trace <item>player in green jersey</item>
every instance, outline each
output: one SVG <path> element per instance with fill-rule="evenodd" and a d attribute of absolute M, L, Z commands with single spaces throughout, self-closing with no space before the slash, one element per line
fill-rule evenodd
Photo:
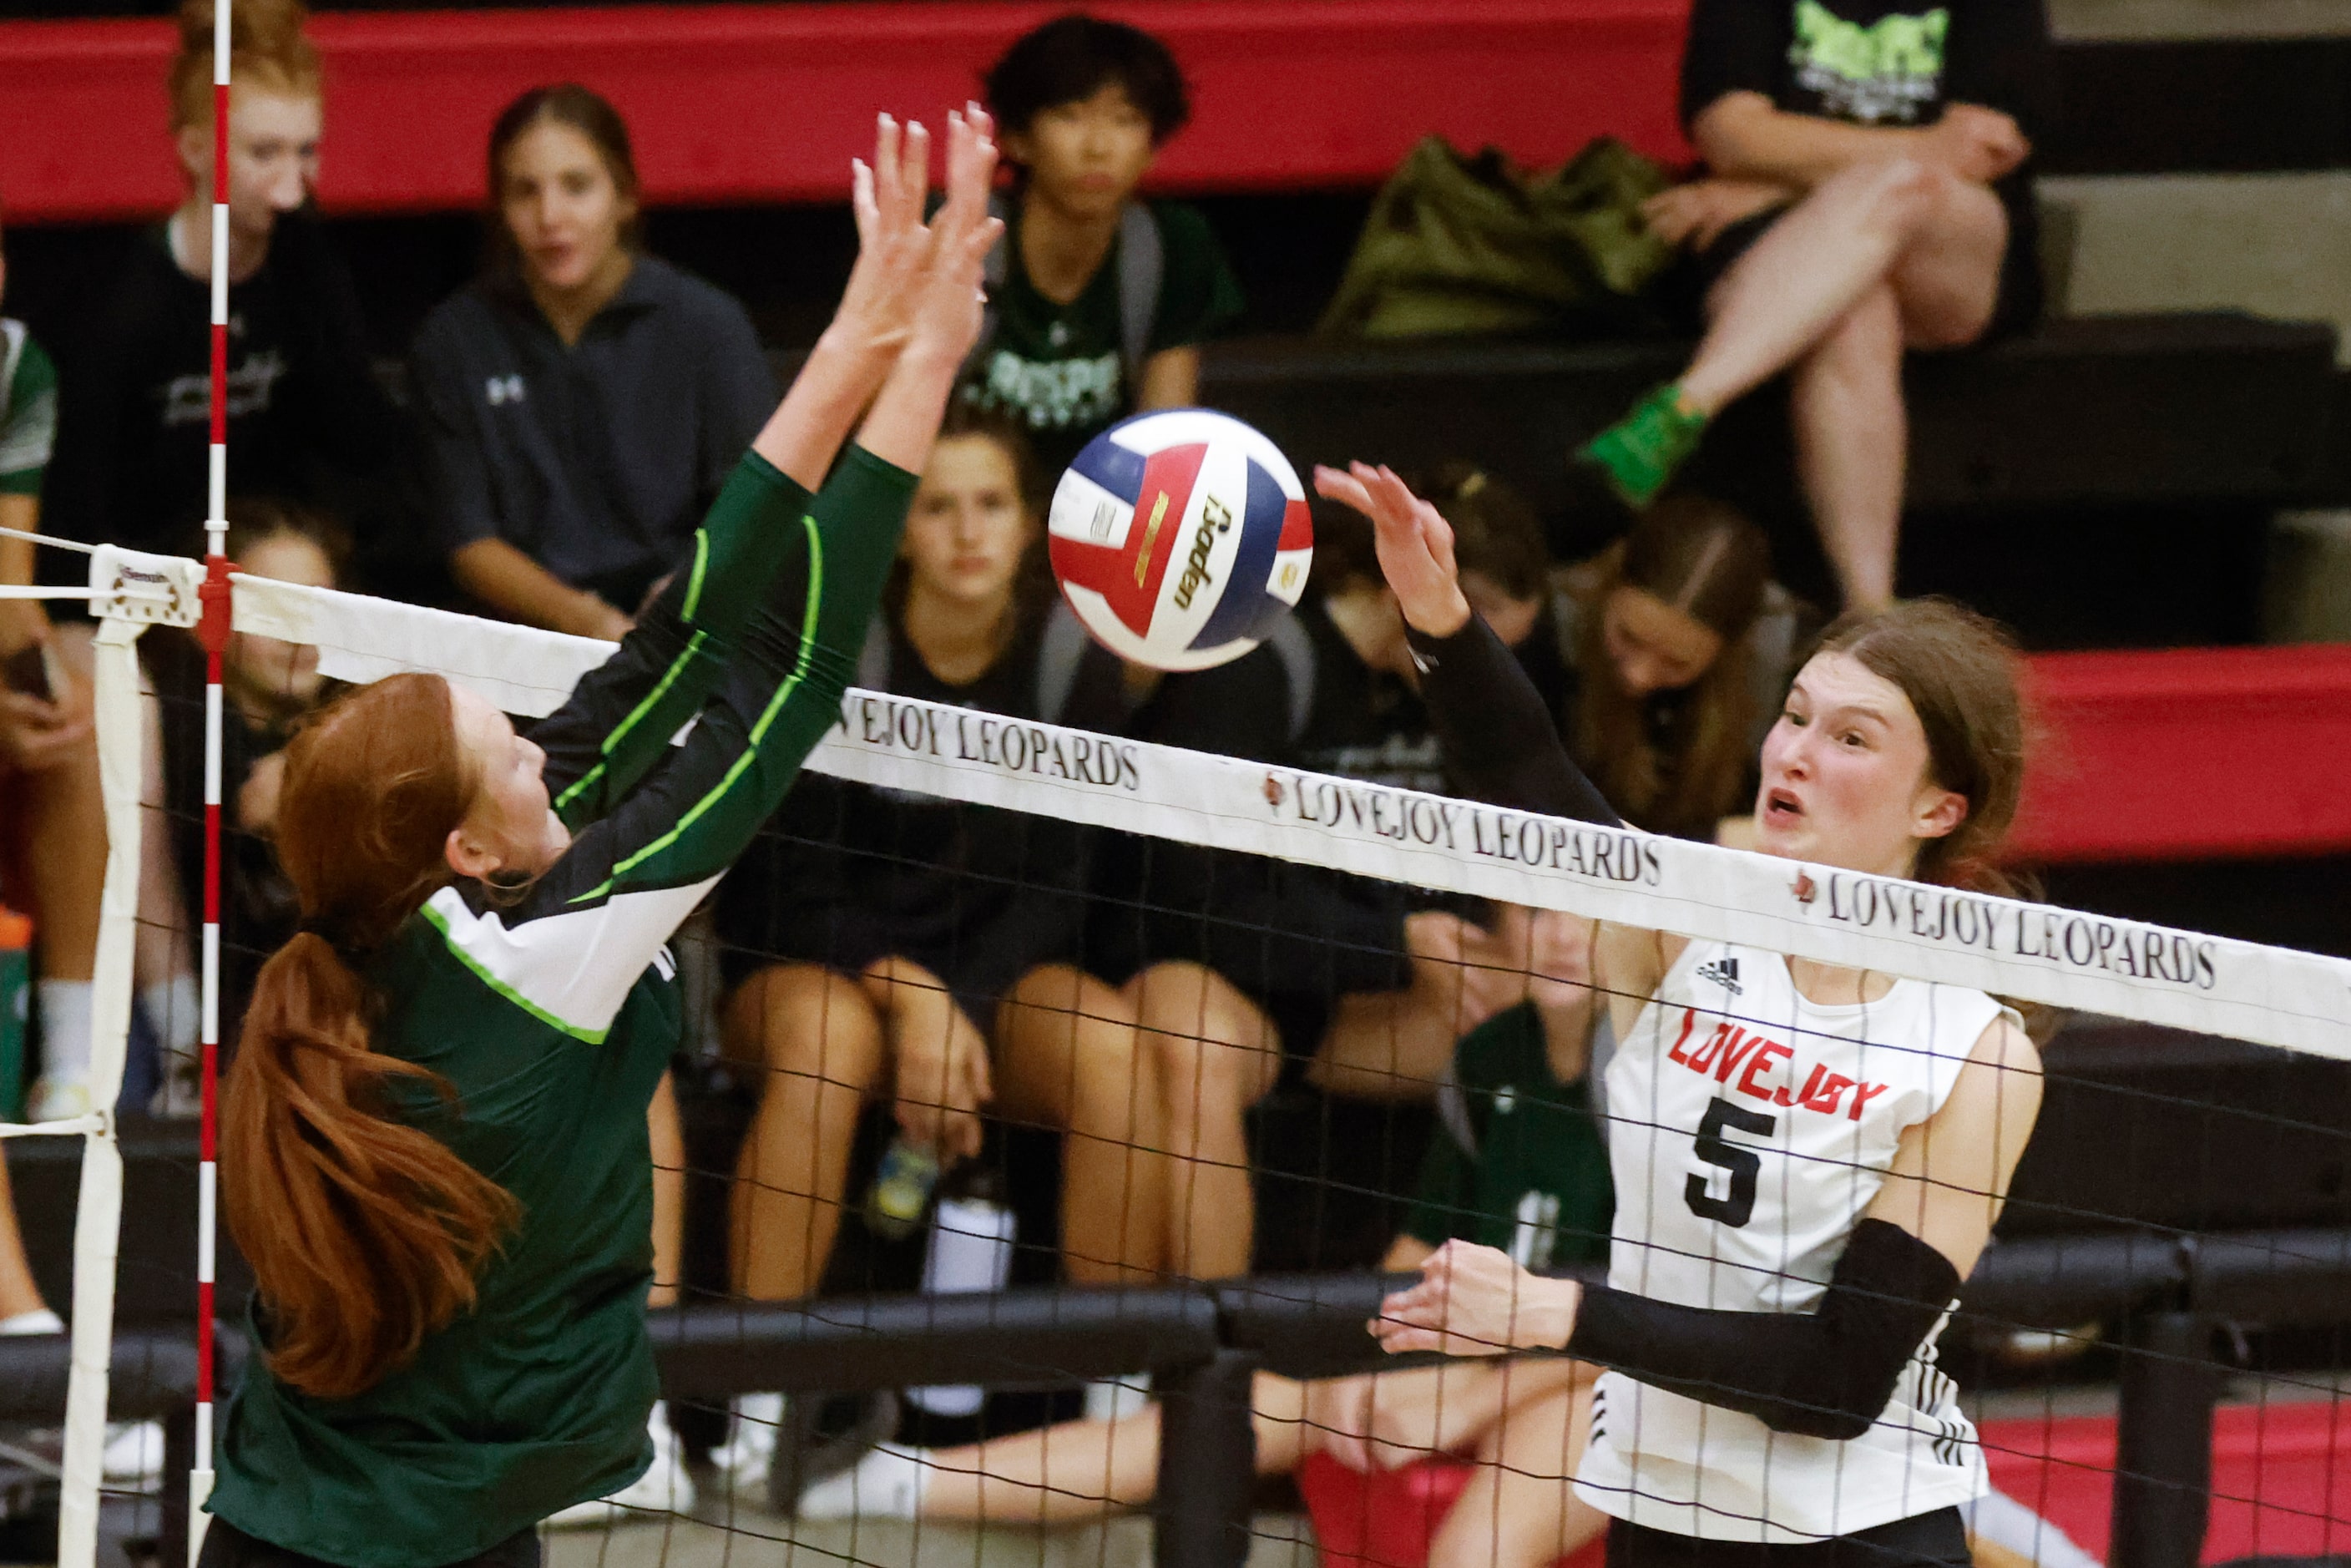
<path fill-rule="evenodd" d="M 645 1469 L 655 1374 L 643 1312 L 651 1272 L 647 1104 L 680 1033 L 681 1004 L 663 946 L 774 810 L 808 751 L 834 721 L 958 365 L 978 332 L 983 258 L 1001 228 L 985 211 L 995 156 L 988 120 L 950 117 L 947 201 L 926 227 L 927 137 L 883 118 L 875 163 L 856 175 L 861 252 L 839 314 L 720 497 L 659 602 L 559 711 L 522 736 L 487 702 L 432 674 L 401 674 L 358 690 L 315 722 L 288 749 L 277 843 L 302 908 L 302 930 L 261 971 L 228 1088 L 224 1125 L 226 1214 L 257 1281 L 252 1330 L 258 1354 L 225 1416 L 204 1560 L 214 1568 L 305 1561 L 365 1568 L 534 1563 L 538 1520 L 631 1482 Z"/>

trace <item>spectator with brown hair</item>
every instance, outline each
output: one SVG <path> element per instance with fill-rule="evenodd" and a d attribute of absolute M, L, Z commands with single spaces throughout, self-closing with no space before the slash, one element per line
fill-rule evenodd
<path fill-rule="evenodd" d="M 491 612 L 515 621 L 582 635 L 618 638 L 692 538 L 697 522 L 775 402 L 775 382 L 744 308 L 727 294 L 643 251 L 639 183 L 626 122 L 607 100 L 581 85 L 568 83 L 530 89 L 505 107 L 488 140 L 490 267 L 429 315 L 416 339 L 412 361 L 427 429 L 438 523 L 457 585 Z"/>
<path fill-rule="evenodd" d="M 1727 504 L 1687 492 L 1659 499 L 1622 540 L 1553 576 L 1550 627 L 1566 678 L 1552 709 L 1570 750 L 1613 806 L 1630 821 L 1653 831 L 1712 841 L 1751 802 L 1755 749 L 1773 719 L 1816 616 L 1771 580 L 1769 544 L 1760 528 Z"/>
<path fill-rule="evenodd" d="M 328 242 L 313 204 L 323 126 L 322 77 L 300 0 L 240 0 L 232 7 L 233 86 L 229 120 L 227 427 L 230 491 L 327 506 L 358 493 L 356 479 L 396 479 L 405 429 L 375 379 L 350 277 Z M 214 123 L 212 0 L 186 0 L 180 12 L 181 47 L 171 68 L 170 123 L 187 194 L 163 224 L 140 235 L 108 293 L 86 352 L 67 361 L 57 513 L 60 531 L 82 539 L 169 550 L 205 511 L 208 466 Z"/>

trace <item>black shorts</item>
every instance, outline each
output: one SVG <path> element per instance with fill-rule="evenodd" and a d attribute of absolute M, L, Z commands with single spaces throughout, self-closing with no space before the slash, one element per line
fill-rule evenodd
<path fill-rule="evenodd" d="M 1948 1508 L 1831 1540 L 1780 1544 L 1702 1539 L 1637 1526 L 1620 1520 L 1611 1520 L 1605 1551 L 1606 1568 L 1970 1568 L 1972 1561 L 1959 1510 Z"/>
<path fill-rule="evenodd" d="M 1784 205 L 1765 210 L 1725 227 L 1704 251 L 1683 252 L 1663 275 L 1659 285 L 1666 308 L 1678 327 L 1694 334 L 1702 333 L 1708 324 L 1707 303 L 1713 287 L 1790 208 Z M 2037 236 L 2031 229 L 2018 230 L 2011 212 L 2011 235 L 2003 263 L 1991 320 L 1978 343 L 1987 343 L 2028 331 L 2041 319 L 2043 288 L 2039 267 Z"/>
<path fill-rule="evenodd" d="M 217 1517 L 208 1524 L 197 1568 L 339 1568 L 334 1564 L 256 1539 Z M 540 1568 L 543 1549 L 537 1530 L 526 1530 L 475 1556 L 456 1561 L 448 1568 Z"/>

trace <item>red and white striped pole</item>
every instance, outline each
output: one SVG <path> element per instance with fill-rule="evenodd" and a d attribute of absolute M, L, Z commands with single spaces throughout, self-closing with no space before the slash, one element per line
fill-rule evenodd
<path fill-rule="evenodd" d="M 204 786 L 204 814 L 200 1019 L 202 1102 L 198 1202 L 195 1448 L 190 1478 L 189 1561 L 193 1568 L 204 1539 L 208 1516 L 203 1511 L 214 1481 L 214 1344 L 217 1172 L 216 1167 L 223 718 L 223 657 L 231 623 L 225 514 L 229 260 L 229 145 L 232 0 L 214 0 L 213 196 L 210 241 L 211 326 L 209 461 L 206 568 L 199 633 L 206 656 Z"/>

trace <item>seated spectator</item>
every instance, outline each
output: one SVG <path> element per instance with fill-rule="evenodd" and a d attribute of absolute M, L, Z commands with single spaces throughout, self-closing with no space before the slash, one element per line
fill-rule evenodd
<path fill-rule="evenodd" d="M 817 1291 L 837 1233 L 857 1124 L 869 1100 L 893 1099 L 899 1137 L 950 1166 L 980 1152 L 982 1112 L 1066 1132 L 1062 1251 L 1070 1278 L 1090 1283 L 1147 1277 L 1162 1265 L 1154 1228 L 1130 1222 L 1128 1156 L 1155 1135 L 1136 1082 L 1134 1035 L 1074 1040 L 1058 980 L 1081 948 L 1089 837 L 1077 824 L 804 775 L 769 830 L 722 887 L 718 925 L 741 980 L 725 1009 L 729 1055 L 766 1070 L 760 1104 L 738 1164 L 733 1207 L 736 1286 L 753 1300 L 791 1300 Z M 1060 602 L 1046 564 L 1039 477 L 1022 433 L 1001 415 L 954 404 L 910 508 L 899 559 L 853 681 L 864 688 L 1097 731 L 1119 729 L 1128 706 L 1121 669 Z M 774 1398 L 753 1396 L 724 1461 L 739 1480 L 761 1482 L 771 1455 Z"/>
<path fill-rule="evenodd" d="M 700 520 L 775 403 L 778 392 L 746 313 L 723 291 L 639 250 L 639 183 L 626 124 L 608 101 L 577 83 L 528 90 L 502 110 L 489 134 L 491 268 L 434 310 L 421 329 L 411 358 L 430 448 L 434 500 L 456 584 L 490 610 L 517 622 L 583 635 L 619 639 L 641 604 L 680 560 Z M 665 1076 L 651 1106 L 655 1172 L 655 1307 L 674 1301 L 684 1222 L 684 1150 L 671 1078 Z M 660 1464 L 620 1500 L 665 1500 L 668 1466 Z M 591 1504 L 563 1522 L 600 1522 L 606 1514 Z"/>
<path fill-rule="evenodd" d="M 1573 980 L 1591 925 L 1572 916 L 1550 915 L 1545 964 L 1564 977 L 1539 981 L 1535 998 L 1491 1018 L 1458 1042 L 1412 1207 L 1383 1265 L 1391 1271 L 1413 1270 L 1454 1237 L 1505 1248 L 1534 1268 L 1562 1267 L 1604 1258 L 1613 1212 L 1612 1187 L 1588 1069 L 1591 992 Z M 1359 1469 L 1384 1469 L 1441 1453 L 1474 1458 L 1479 1469 L 1432 1541 L 1432 1568 L 1543 1568 L 1597 1536 L 1605 1519 L 1574 1496 L 1569 1484 L 1589 1426 L 1593 1368 L 1562 1358 L 1511 1364 L 1463 1362 L 1399 1373 L 1301 1383 L 1260 1372 L 1253 1382 L 1257 1469 L 1260 1474 L 1284 1474 L 1318 1451 Z M 1071 1423 L 960 1448 L 925 1450 L 883 1445 L 797 1500 L 800 1518 L 896 1517 L 1028 1524 L 1074 1522 L 1150 1503 L 1156 1490 L 1161 1411 L 1154 1406 L 1116 1420 Z"/>
<path fill-rule="evenodd" d="M 228 425 L 231 494 L 268 494 L 328 507 L 344 491 L 380 489 L 399 470 L 405 429 L 375 380 L 349 271 L 329 244 L 312 203 L 322 125 L 321 73 L 299 0 L 238 0 L 232 9 L 234 90 L 230 115 Z M 179 14 L 183 45 L 171 70 L 172 125 L 188 194 L 165 223 L 139 235 L 98 317 L 85 352 L 68 362 L 56 517 L 59 531 L 86 540 L 172 551 L 206 508 L 211 337 L 210 282 L 214 141 L 212 0 L 187 0 Z"/>
<path fill-rule="evenodd" d="M 38 601 L 0 601 L 0 815 L 12 825 L 0 856 L 20 869 L 23 890 L 15 896 L 36 914 L 37 993 L 45 1069 L 27 1096 L 27 1116 L 37 1122 L 87 1114 L 94 966 L 107 846 L 84 638 L 54 629 Z M 40 529 L 43 489 L 57 425 L 57 380 L 49 357 L 18 320 L 0 319 L 0 527 L 31 535 Z M 37 580 L 36 545 L 27 538 L 0 537 L 0 583 L 29 584 Z M 9 1298 L 0 1269 L 0 1318 L 7 1314 Z M 5 288 L 5 258 L 0 258 L 0 288 Z"/>
<path fill-rule="evenodd" d="M 1595 557 L 1554 574 L 1551 625 L 1566 674 L 1564 700 L 1553 707 L 1571 752 L 1620 815 L 1648 831 L 1705 840 L 1719 838 L 1728 819 L 1744 822 L 1755 789 L 1754 759 L 1818 618 L 1771 579 L 1770 548 L 1760 528 L 1724 503 L 1678 492 L 1660 500 L 1639 518 L 1628 535 Z"/>
<path fill-rule="evenodd" d="M 1477 902 L 1198 846 L 1126 839 L 1106 850 L 1102 886 L 1141 891 L 1131 922 L 1097 918 L 1097 968 L 1134 977 L 1120 987 L 1063 970 L 1061 1009 L 1107 1041 L 1134 1030 L 1161 1079 L 1167 1270 L 1191 1278 L 1244 1273 L 1252 1257 L 1255 1209 L 1243 1116 L 1287 1071 L 1325 1092 L 1377 1102 L 1427 1098 L 1461 1034 L 1525 994 L 1509 962 L 1512 944 Z M 1361 521 L 1338 513 L 1319 520 L 1314 577 L 1300 611 L 1252 654 L 1216 670 L 1165 679 L 1136 721 L 1136 733 L 1151 740 L 1408 789 L 1443 791 L 1447 783 L 1440 746 L 1422 706 L 1400 620 Z M 1463 465 L 1448 466 L 1446 511 L 1458 523 L 1463 575 L 1502 632 L 1555 671 L 1537 683 L 1560 687 L 1547 640 L 1530 636 L 1542 614 L 1546 564 L 1538 518 L 1516 492 Z"/>
<path fill-rule="evenodd" d="M 193 632 L 158 632 L 141 639 L 151 743 L 145 752 L 145 802 L 152 811 L 142 836 L 139 974 L 142 1010 L 162 1051 L 157 1113 L 190 1116 L 199 1110 L 193 941 L 201 927 L 204 844 L 205 658 Z M 219 1033 L 233 1045 L 261 961 L 295 934 L 295 898 L 271 848 L 284 749 L 305 717 L 334 694 L 318 668 L 318 650 L 246 632 L 233 633 L 223 654 L 221 910 L 225 935 L 219 967 Z M 272 501 L 245 499 L 229 505 L 225 553 L 247 575 L 328 589 L 340 587 L 350 556 L 348 534 L 326 515 Z"/>
<path fill-rule="evenodd" d="M 1096 433 L 1137 410 L 1187 406 L 1196 398 L 1200 343 L 1238 319 L 1243 306 L 1238 287 L 1201 214 L 1184 204 L 1140 201 L 1135 193 L 1161 147 L 1190 117 L 1186 88 L 1176 62 L 1160 40 L 1130 26 L 1072 14 L 1051 21 L 1017 40 L 987 74 L 985 90 L 1014 180 L 1005 239 L 991 264 L 989 322 L 973 356 L 967 396 L 1013 414 L 1030 431 L 1049 475 L 1057 475 Z"/>
<path fill-rule="evenodd" d="M 529 89 L 503 110 L 489 134 L 491 267 L 435 308 L 422 326 L 411 359 L 431 450 L 435 505 L 455 582 L 484 607 L 513 621 L 573 633 L 617 640 L 655 583 L 674 567 L 709 503 L 775 402 L 778 392 L 746 312 L 729 295 L 640 250 L 639 184 L 626 125 L 610 103 L 583 86 L 565 84 Z"/>
<path fill-rule="evenodd" d="M 1627 504 L 1642 508 L 1663 489 L 1720 410 L 1782 371 L 1789 371 L 1798 475 L 1848 609 L 1878 609 L 1892 600 L 1907 443 L 1900 371 L 1906 349 L 1949 350 L 2030 324 L 2040 308 L 2037 238 L 2029 160 L 2051 54 L 2040 0 L 1970 0 L 1910 13 L 1880 0 L 1697 0 L 1684 57 L 1681 99 L 1685 126 L 1707 162 L 1706 177 L 1653 198 L 1646 211 L 1659 234 L 1689 248 L 1707 326 L 1697 356 L 1678 381 L 1657 389 L 1583 450 Z"/>

